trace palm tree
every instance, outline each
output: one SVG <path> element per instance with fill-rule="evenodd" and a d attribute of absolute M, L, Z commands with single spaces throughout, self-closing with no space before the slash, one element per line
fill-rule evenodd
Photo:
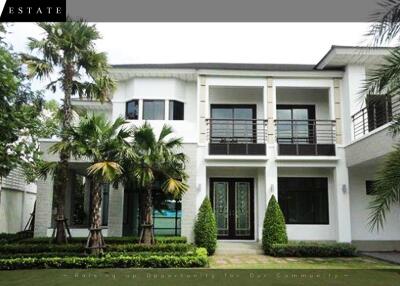
<path fill-rule="evenodd" d="M 99 100 L 103 102 L 108 100 L 108 96 L 115 86 L 114 82 L 107 73 L 108 67 L 106 55 L 102 53 L 96 52 L 94 41 L 101 38 L 95 26 L 81 21 L 75 22 L 68 21 L 63 23 L 41 23 L 37 24 L 44 30 L 44 36 L 41 40 L 29 38 L 28 48 L 38 57 L 30 54 L 22 54 L 23 61 L 27 64 L 29 76 L 49 80 L 47 88 L 55 92 L 59 88 L 64 95 L 60 112 L 61 116 L 61 130 L 60 137 L 63 142 L 69 142 L 69 138 L 66 130 L 70 128 L 73 115 L 71 104 L 71 97 L 76 96 Z M 67 238 L 65 230 L 66 222 L 64 214 L 65 195 L 68 178 L 68 162 L 71 154 L 64 150 L 59 155 L 60 159 L 57 174 L 54 179 L 57 202 L 56 229 L 56 243 L 67 243 Z M 54 81 L 50 78 L 54 75 L 58 76 Z"/>
<path fill-rule="evenodd" d="M 122 180 L 123 173 L 123 169 L 120 163 L 123 160 L 133 160 L 134 155 L 129 143 L 132 137 L 132 130 L 124 127 L 125 121 L 122 117 L 118 118 L 112 123 L 106 120 L 103 115 L 86 115 L 81 117 L 79 123 L 69 130 L 71 140 L 68 142 L 62 142 L 57 143 L 51 147 L 51 152 L 58 153 L 67 150 L 76 158 L 84 158 L 90 161 L 90 165 L 87 170 L 89 179 L 91 186 L 91 197 L 92 199 L 90 232 L 87 242 L 87 248 L 90 249 L 91 253 L 97 255 L 102 254 L 105 246 L 103 236 L 101 230 L 101 217 L 100 210 L 102 198 L 101 195 L 101 188 L 103 184 L 110 183 L 116 183 Z"/>
<path fill-rule="evenodd" d="M 369 205 L 370 211 L 369 223 L 372 229 L 370 230 L 383 228 L 386 216 L 386 212 L 394 205 L 400 203 L 400 145 L 396 145 L 394 151 L 388 154 L 384 162 L 378 171 L 373 188 L 374 198 Z M 400 89 L 400 47 L 397 46 L 385 57 L 384 62 L 381 66 L 371 72 L 366 81 L 364 91 L 374 101 L 380 100 L 384 97 L 398 96 Z M 374 46 L 393 41 L 399 42 L 400 22 L 400 2 L 396 0 L 383 0 L 379 3 L 381 9 L 372 15 L 372 20 L 376 24 L 372 24 L 368 35 L 372 37 Z M 400 129 L 400 117 L 395 115 L 390 130 L 393 135 L 399 134 Z"/>
<path fill-rule="evenodd" d="M 176 198 L 180 198 L 185 191 L 189 188 L 185 182 L 187 176 L 185 169 L 186 155 L 180 151 L 182 144 L 182 138 L 172 138 L 172 131 L 171 127 L 164 125 L 157 139 L 151 126 L 146 122 L 141 126 L 136 128 L 133 133 L 134 139 L 132 146 L 135 155 L 134 159 L 126 162 L 125 169 L 131 171 L 131 176 L 143 190 L 142 201 L 143 213 L 142 211 L 140 243 L 149 244 L 154 244 L 153 223 L 152 213 L 153 207 L 153 196 L 152 191 L 156 179 L 162 178 L 162 190 L 171 194 Z"/>

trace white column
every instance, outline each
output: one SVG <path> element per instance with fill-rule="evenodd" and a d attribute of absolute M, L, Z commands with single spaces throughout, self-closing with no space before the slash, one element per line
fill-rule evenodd
<path fill-rule="evenodd" d="M 337 242 L 351 242 L 351 228 L 350 205 L 349 187 L 348 170 L 345 162 L 344 155 L 344 149 L 340 147 L 336 148 L 337 155 L 340 159 L 334 171 L 334 189 L 336 196 L 336 203 L 337 225 Z"/>
<path fill-rule="evenodd" d="M 34 237 L 42 237 L 47 236 L 47 231 L 51 226 L 52 213 L 53 193 L 53 178 L 49 175 L 46 180 L 40 179 L 37 182 L 37 188 L 36 207 L 35 214 Z"/>
<path fill-rule="evenodd" d="M 124 187 L 119 183 L 118 188 L 114 188 L 112 185 L 110 186 L 109 201 L 109 207 L 108 228 L 108 236 L 122 236 L 123 226 L 123 218 L 124 196 Z"/>

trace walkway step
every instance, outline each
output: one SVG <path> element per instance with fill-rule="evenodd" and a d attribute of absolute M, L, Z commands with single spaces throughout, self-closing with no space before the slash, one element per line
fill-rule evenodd
<path fill-rule="evenodd" d="M 260 244 L 256 242 L 238 242 L 218 241 L 217 244 L 216 254 L 220 255 L 235 254 L 251 255 L 256 254 L 263 254 L 263 252 Z"/>

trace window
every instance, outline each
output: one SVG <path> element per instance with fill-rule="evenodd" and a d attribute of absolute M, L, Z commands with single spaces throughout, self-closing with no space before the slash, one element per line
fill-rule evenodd
<path fill-rule="evenodd" d="M 126 119 L 137 120 L 138 118 L 139 108 L 138 104 L 138 100 L 131 100 L 126 103 Z"/>
<path fill-rule="evenodd" d="M 365 182 L 366 186 L 366 195 L 373 195 L 373 188 L 375 181 L 369 180 L 368 180 Z"/>
<path fill-rule="evenodd" d="M 144 100 L 143 103 L 143 119 L 146 120 L 164 120 L 165 108 L 165 102 L 162 100 Z"/>
<path fill-rule="evenodd" d="M 169 101 L 169 120 L 184 120 L 184 103 L 178 101 L 173 100 Z"/>
<path fill-rule="evenodd" d="M 212 143 L 224 143 L 228 142 L 241 143 L 251 143 L 255 141 L 257 132 L 256 127 L 256 105 L 213 104 L 211 107 L 211 139 Z"/>
<path fill-rule="evenodd" d="M 315 106 L 307 105 L 277 105 L 277 113 L 278 125 L 277 123 L 278 141 L 280 143 L 311 143 L 315 142 L 314 122 L 315 116 Z"/>
<path fill-rule="evenodd" d="M 329 224 L 328 184 L 326 178 L 304 178 L 294 177 L 290 178 L 284 177 L 286 178 L 278 178 L 278 201 L 284 215 L 286 224 Z"/>

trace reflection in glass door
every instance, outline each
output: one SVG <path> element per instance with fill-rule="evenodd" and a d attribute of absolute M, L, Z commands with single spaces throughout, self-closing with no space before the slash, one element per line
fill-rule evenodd
<path fill-rule="evenodd" d="M 214 192 L 213 197 L 214 207 L 213 207 L 215 215 L 217 227 L 217 232 L 218 236 L 229 236 L 228 208 L 228 202 L 229 198 L 228 187 L 228 182 L 214 182 L 213 187 Z"/>

